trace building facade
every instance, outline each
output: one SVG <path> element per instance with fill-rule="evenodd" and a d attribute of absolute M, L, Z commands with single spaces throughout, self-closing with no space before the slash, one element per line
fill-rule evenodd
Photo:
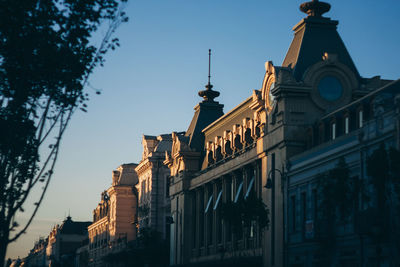
<path fill-rule="evenodd" d="M 143 135 L 142 141 L 143 149 L 142 159 L 135 169 L 138 177 L 138 183 L 136 186 L 138 193 L 138 219 L 139 231 L 144 228 L 149 228 L 160 233 L 163 239 L 169 238 L 169 228 L 167 228 L 167 219 L 170 215 L 169 185 L 168 182 L 169 170 L 163 163 L 165 157 L 165 153 L 171 152 L 172 142 L 171 134 L 155 136 Z"/>
<path fill-rule="evenodd" d="M 77 222 L 73 221 L 69 215 L 61 225 L 57 225 L 53 228 L 48 237 L 48 241 L 46 249 L 46 253 L 47 259 L 46 266 L 73 265 L 74 263 L 75 251 L 87 237 L 88 235 L 87 229 L 91 222 Z"/>
<path fill-rule="evenodd" d="M 48 266 L 48 262 L 46 253 L 46 249 L 48 244 L 48 238 L 40 238 L 35 244 L 33 248 L 29 253 L 27 257 L 24 259 L 25 265 L 41 267 L 46 266 Z"/>
<path fill-rule="evenodd" d="M 342 225 L 342 230 L 335 231 L 331 240 L 343 245 L 343 249 L 332 251 L 330 258 L 321 253 L 321 247 L 314 237 L 314 229 L 317 225 L 311 211 L 323 202 L 315 193 L 320 181 L 319 174 L 335 170 L 340 158 L 349 166 L 351 177 L 359 173 L 366 175 L 365 165 L 366 155 L 376 148 L 380 141 L 398 149 L 399 131 L 398 102 L 400 90 L 399 83 L 382 79 L 378 76 L 371 78 L 362 78 L 337 31 L 338 22 L 323 16 L 330 8 L 330 4 L 312 0 L 301 5 L 299 9 L 308 15 L 293 27 L 294 37 L 282 65 L 277 67 L 270 61 L 265 63 L 265 75 L 260 90 L 254 90 L 247 99 L 224 115 L 223 106 L 214 100 L 219 94 L 210 83 L 198 94 L 205 99 L 195 107 L 195 113 L 187 131 L 183 133 L 172 133 L 172 151 L 166 154 L 164 163 L 170 168 L 171 223 L 170 265 L 219 265 L 241 266 L 250 264 L 268 266 L 346 266 L 354 265 L 367 266 L 368 261 L 389 264 L 395 248 L 391 244 L 376 245 L 364 235 L 361 239 L 363 253 L 353 252 L 360 249 L 360 235 L 351 230 L 351 224 Z M 263 206 L 256 203 L 261 199 L 268 209 L 269 216 L 264 216 Z M 237 219 L 229 215 L 231 207 L 236 209 Z"/>
<path fill-rule="evenodd" d="M 288 203 L 287 210 L 287 248 L 288 262 L 294 266 L 313 266 L 335 264 L 339 266 L 394 266 L 400 262 L 398 252 L 399 246 L 389 238 L 380 241 L 375 238 L 374 228 L 379 229 L 377 234 L 384 238 L 384 233 L 375 219 L 378 217 L 388 219 L 386 226 L 394 238 L 398 238 L 397 226 L 399 221 L 399 214 L 393 213 L 385 218 L 385 213 L 378 213 L 373 209 L 377 207 L 376 193 L 368 171 L 373 163 L 367 159 L 382 146 L 387 150 L 392 149 L 399 150 L 400 94 L 400 81 L 396 80 L 322 117 L 314 126 L 310 126 L 310 135 L 307 149 L 303 152 L 290 159 L 287 175 L 288 184 L 287 195 Z M 329 228 L 324 210 L 329 203 L 326 196 L 335 193 L 330 197 L 334 202 L 341 203 L 341 198 L 345 198 L 346 205 L 349 209 L 347 214 L 341 218 L 334 214 L 330 216 L 334 223 L 333 227 Z M 335 179 L 328 173 L 337 168 L 341 161 L 345 164 L 346 178 L 351 186 L 347 189 L 343 187 L 341 192 L 335 192 L 336 183 L 321 184 L 321 179 Z M 343 193 L 346 189 L 350 196 Z M 364 189 L 356 185 L 365 185 Z M 328 236 L 331 231 L 334 238 Z"/>
<path fill-rule="evenodd" d="M 135 170 L 137 164 L 130 163 L 122 165 L 115 170 L 112 175 L 112 186 L 101 194 L 101 201 L 93 212 L 93 222 L 88 226 L 89 240 L 89 266 L 105 266 L 103 258 L 111 253 L 115 253 L 127 248 L 128 243 L 136 239 L 137 207 L 137 194 L 135 186 L 138 180 Z"/>

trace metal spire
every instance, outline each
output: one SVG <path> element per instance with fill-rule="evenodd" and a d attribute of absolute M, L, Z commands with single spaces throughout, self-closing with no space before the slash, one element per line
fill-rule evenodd
<path fill-rule="evenodd" d="M 211 49 L 209 49 L 209 62 L 208 77 L 208 83 L 209 87 L 211 85 L 210 82 L 211 74 L 210 76 L 211 70 Z"/>
<path fill-rule="evenodd" d="M 213 86 L 210 81 L 211 75 L 211 49 L 209 49 L 209 57 L 208 80 L 208 84 L 204 87 L 206 87 L 206 90 L 203 90 L 198 92 L 199 96 L 203 97 L 204 98 L 203 102 L 215 102 L 214 99 L 214 98 L 218 97 L 220 93 L 217 91 L 212 90 Z"/>

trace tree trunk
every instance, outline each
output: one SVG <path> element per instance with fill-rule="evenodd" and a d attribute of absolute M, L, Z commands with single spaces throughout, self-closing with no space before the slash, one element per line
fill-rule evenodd
<path fill-rule="evenodd" d="M 3 267 L 5 264 L 5 260 L 7 248 L 8 243 L 7 242 L 8 240 L 4 238 L 3 238 L 1 239 L 0 240 L 0 267 Z"/>
<path fill-rule="evenodd" d="M 0 267 L 3 267 L 5 263 L 5 261 L 8 243 L 9 233 L 9 227 L 8 229 L 9 224 L 7 222 L 1 221 L 0 223 L 0 227 L 4 229 L 0 229 Z"/>

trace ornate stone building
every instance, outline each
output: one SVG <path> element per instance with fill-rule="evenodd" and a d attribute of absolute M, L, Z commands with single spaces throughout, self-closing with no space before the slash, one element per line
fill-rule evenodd
<path fill-rule="evenodd" d="M 399 149 L 400 127 L 400 79 L 388 84 L 321 117 L 314 125 L 310 125 L 306 135 L 308 139 L 304 152 L 290 158 L 286 175 L 287 181 L 286 229 L 287 261 L 291 266 L 327 266 L 333 263 L 338 266 L 396 266 L 400 261 L 397 251 L 399 247 L 387 240 L 380 241 L 373 236 L 377 235 L 384 237 L 384 233 L 376 219 L 383 218 L 388 220 L 386 225 L 394 239 L 399 237 L 398 225 L 399 221 L 399 214 L 393 213 L 388 217 L 374 210 L 376 206 L 376 192 L 367 171 L 371 168 L 368 159 L 382 144 L 386 149 Z M 349 188 L 342 187 L 338 190 L 334 190 L 338 185 L 335 175 L 330 175 L 334 169 L 339 167 L 341 160 L 345 163 L 345 175 Z M 338 207 L 345 202 L 349 212 L 343 218 L 334 215 L 327 221 L 326 206 L 334 207 L 336 201 Z M 322 184 L 323 178 L 331 180 Z M 329 229 L 329 222 L 333 222 L 333 227 Z M 366 185 L 364 188 L 356 185 Z M 385 175 L 382 171 L 382 180 Z M 336 237 L 330 237 L 329 233 Z"/>
<path fill-rule="evenodd" d="M 39 239 L 31 250 L 28 255 L 24 260 L 26 266 L 35 266 L 39 267 L 48 266 L 48 262 L 46 253 L 46 249 L 48 244 L 48 238 L 39 238 Z"/>
<path fill-rule="evenodd" d="M 267 266 L 323 266 L 328 263 L 320 260 L 319 246 L 315 241 L 306 239 L 304 233 L 314 226 L 311 213 L 317 173 L 334 168 L 339 157 L 344 156 L 352 163 L 352 173 L 363 172 L 363 159 L 354 159 L 362 147 L 367 146 L 370 150 L 378 140 L 386 140 L 387 144 L 399 145 L 399 112 L 397 108 L 400 90 L 399 83 L 380 79 L 380 77 L 366 78 L 361 77 L 337 31 L 338 22 L 322 15 L 330 10 L 330 4 L 317 1 L 303 3 L 299 9 L 308 15 L 294 27 L 294 37 L 282 65 L 276 66 L 268 60 L 265 65 L 265 76 L 260 90 L 254 90 L 246 100 L 224 115 L 220 104 L 213 99 L 220 94 L 213 90 L 210 83 L 198 94 L 205 99 L 195 107 L 195 113 L 187 132 L 172 134 L 172 151 L 166 154 L 164 163 L 169 167 L 171 176 L 170 185 L 171 207 L 171 265 L 204 263 L 217 266 L 223 263 L 240 266 L 252 264 Z M 363 249 L 368 250 L 361 256 L 353 251 L 359 249 L 354 231 L 345 233 L 337 232 L 335 240 L 349 239 L 342 251 L 338 251 L 332 262 L 345 266 L 363 263 L 370 259 L 380 262 L 389 257 L 390 246 L 381 246 L 379 256 L 371 256 L 374 247 L 370 241 L 365 241 Z M 262 213 L 251 214 L 251 206 L 245 211 L 238 209 L 250 199 L 262 199 L 269 209 L 269 228 L 259 220 Z M 236 206 L 241 228 L 235 230 L 228 215 L 228 205 Z M 371 115 L 371 105 L 377 106 L 372 113 L 378 115 Z M 348 262 L 350 250 L 354 254 Z M 253 218 L 248 223 L 246 216 Z"/>
<path fill-rule="evenodd" d="M 69 215 L 61 225 L 57 225 L 53 228 L 48 237 L 47 242 L 46 252 L 47 260 L 46 266 L 58 266 L 61 264 L 72 265 L 74 261 L 75 251 L 81 244 L 82 241 L 86 239 L 88 235 L 87 228 L 90 224 L 90 222 L 77 222 L 73 221 Z"/>
<path fill-rule="evenodd" d="M 169 186 L 167 177 L 169 176 L 169 169 L 162 163 L 165 157 L 165 153 L 171 151 L 172 141 L 171 134 L 155 136 L 143 135 L 142 141 L 143 149 L 142 159 L 135 169 L 138 177 L 138 183 L 136 186 L 138 193 L 138 215 L 139 231 L 144 228 L 150 228 L 161 233 L 163 238 L 169 238 L 169 228 L 167 228 L 167 219 L 170 215 Z"/>
<path fill-rule="evenodd" d="M 104 266 L 102 258 L 110 253 L 114 253 L 126 248 L 128 243 L 136 239 L 136 229 L 135 225 L 137 222 L 137 194 L 135 186 L 138 180 L 135 170 L 137 164 L 122 164 L 117 170 L 113 171 L 112 178 L 112 186 L 101 194 L 101 201 L 93 212 L 93 223 L 88 227 L 89 237 L 89 266 Z"/>

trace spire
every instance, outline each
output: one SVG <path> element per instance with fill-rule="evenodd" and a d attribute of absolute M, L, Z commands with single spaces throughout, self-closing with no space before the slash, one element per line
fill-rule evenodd
<path fill-rule="evenodd" d="M 304 74 L 309 67 L 321 61 L 325 53 L 337 55 L 337 60 L 351 69 L 356 76 L 360 77 L 356 67 L 337 30 L 338 21 L 321 16 L 330 10 L 331 5 L 327 3 L 316 0 L 300 4 L 300 10 L 309 15 L 293 27 L 294 37 L 282 65 L 284 67 L 292 68 L 294 77 L 299 81 L 302 79 Z"/>
<path fill-rule="evenodd" d="M 205 86 L 206 90 L 202 90 L 198 92 L 199 96 L 204 98 L 203 102 L 216 102 L 213 100 L 221 94 L 217 91 L 212 90 L 213 85 L 210 83 L 211 73 L 210 75 L 211 65 L 211 49 L 209 49 L 209 65 L 208 80 L 208 84 Z"/>
<path fill-rule="evenodd" d="M 322 17 L 322 15 L 330 10 L 331 6 L 329 3 L 323 2 L 319 2 L 319 0 L 313 0 L 309 2 L 306 2 L 300 5 L 300 10 L 305 13 L 308 14 L 309 17 Z"/>

